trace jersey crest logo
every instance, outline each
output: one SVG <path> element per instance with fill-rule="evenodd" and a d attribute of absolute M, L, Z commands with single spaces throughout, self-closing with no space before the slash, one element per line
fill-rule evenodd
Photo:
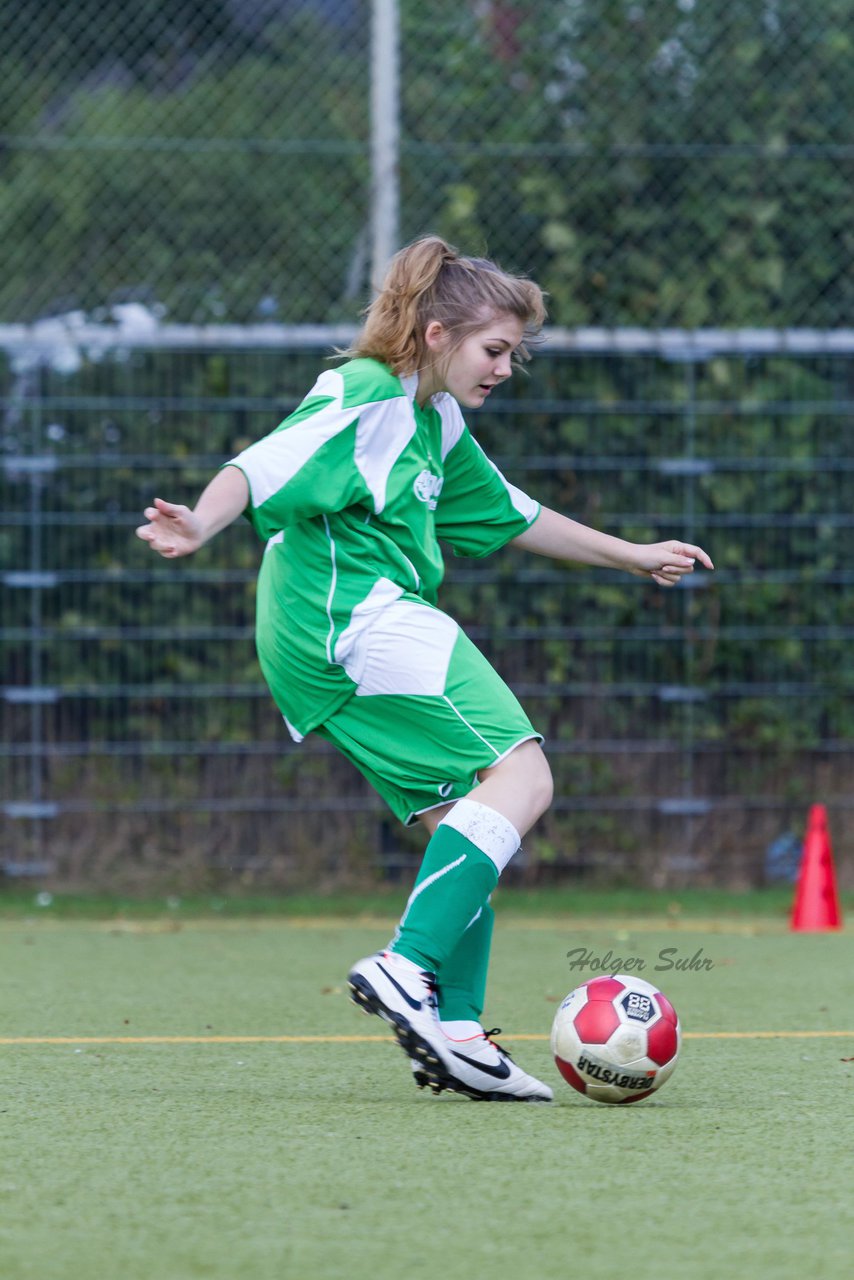
<path fill-rule="evenodd" d="M 425 469 L 420 472 L 413 482 L 413 491 L 418 500 L 425 503 L 431 511 L 436 510 L 439 495 L 443 486 L 443 477 L 433 475 L 430 471 Z"/>

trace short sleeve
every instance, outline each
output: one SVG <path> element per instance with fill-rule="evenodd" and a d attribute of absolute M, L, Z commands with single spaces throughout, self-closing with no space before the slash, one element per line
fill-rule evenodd
<path fill-rule="evenodd" d="M 436 532 L 438 537 L 449 544 L 457 555 L 480 557 L 488 555 L 525 531 L 539 515 L 541 505 L 508 482 L 480 447 L 463 423 L 462 429 L 454 432 L 455 438 L 444 460 L 444 481 L 436 512 Z"/>
<path fill-rule="evenodd" d="M 337 371 L 328 371 L 319 378 L 312 391 L 295 412 L 272 433 L 248 447 L 227 464 L 240 468 L 249 484 L 250 498 L 245 514 L 261 538 L 266 538 L 289 526 L 323 514 L 341 510 L 365 499 L 367 495 L 364 483 L 354 461 L 355 441 L 360 412 L 358 407 L 343 407 Z"/>

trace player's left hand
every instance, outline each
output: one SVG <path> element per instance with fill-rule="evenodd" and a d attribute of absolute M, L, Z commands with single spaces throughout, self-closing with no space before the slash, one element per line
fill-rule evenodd
<path fill-rule="evenodd" d="M 661 543 L 636 545 L 637 563 L 630 569 L 636 576 L 647 577 L 663 586 L 674 586 L 686 575 L 693 572 L 697 561 L 708 570 L 713 570 L 714 566 L 708 554 L 701 547 L 678 541 L 666 541 Z"/>

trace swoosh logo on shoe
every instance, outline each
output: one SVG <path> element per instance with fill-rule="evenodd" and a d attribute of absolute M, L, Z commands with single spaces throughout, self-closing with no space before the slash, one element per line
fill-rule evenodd
<path fill-rule="evenodd" d="M 405 990 L 383 966 L 379 964 L 377 966 L 384 975 L 406 1002 L 413 1010 L 420 1011 L 422 1007 L 422 1001 L 413 999 Z"/>
<path fill-rule="evenodd" d="M 502 1059 L 497 1065 L 490 1065 L 471 1058 L 452 1050 L 453 1056 L 482 1072 L 496 1079 L 503 1080 L 508 1078 L 511 1073 L 511 1069 L 508 1063 Z"/>

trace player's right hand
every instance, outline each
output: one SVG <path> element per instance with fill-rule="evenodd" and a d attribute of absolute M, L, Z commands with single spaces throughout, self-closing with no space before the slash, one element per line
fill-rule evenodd
<path fill-rule="evenodd" d="M 188 507 L 155 498 L 154 505 L 145 509 L 144 516 L 148 522 L 136 528 L 136 536 L 149 544 L 151 548 L 165 558 L 175 558 L 191 554 L 199 548 L 204 542 L 201 522 Z"/>

